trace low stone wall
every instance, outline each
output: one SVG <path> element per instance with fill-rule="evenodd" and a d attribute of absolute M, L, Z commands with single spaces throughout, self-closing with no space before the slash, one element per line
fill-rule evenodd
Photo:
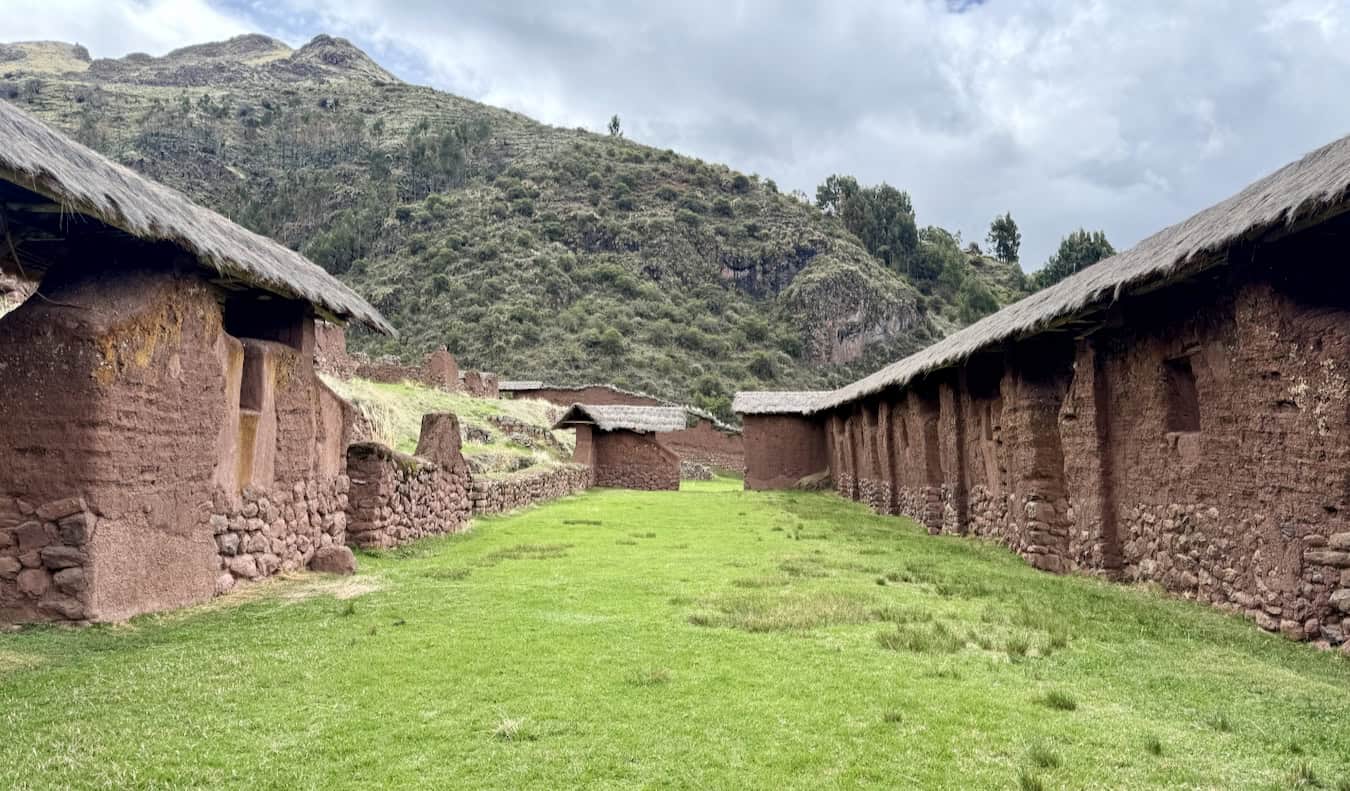
<path fill-rule="evenodd" d="M 682 461 L 680 464 L 680 476 L 681 480 L 695 481 L 709 481 L 713 479 L 713 473 L 709 466 L 703 463 L 691 461 Z"/>
<path fill-rule="evenodd" d="M 316 551 L 324 547 L 344 545 L 346 541 L 347 513 L 350 482 L 347 476 L 340 475 L 332 479 L 295 484 L 291 487 L 266 490 L 248 485 L 237 497 L 218 490 L 214 498 L 210 523 L 218 551 L 220 572 L 216 585 L 217 594 L 227 592 L 240 581 L 258 580 L 279 573 L 307 568 Z"/>
<path fill-rule="evenodd" d="M 584 465 L 567 465 L 545 471 L 527 472 L 500 478 L 475 478 L 472 483 L 472 506 L 474 514 L 495 514 L 509 511 L 583 491 L 592 485 L 592 470 Z"/>
<path fill-rule="evenodd" d="M 559 441 L 552 431 L 541 426 L 526 423 L 506 415 L 489 415 L 486 420 L 501 430 L 509 440 L 530 448 L 545 448 L 554 450 L 561 454 L 567 454 L 571 452 Z"/>
<path fill-rule="evenodd" d="M 350 545 L 363 548 L 388 548 L 427 536 L 458 532 L 466 528 L 470 514 L 470 478 L 463 468 L 449 469 L 425 459 L 400 453 L 377 443 L 359 443 L 348 447 L 347 468 L 351 486 L 347 541 Z"/>
<path fill-rule="evenodd" d="M 86 547 L 96 528 L 97 519 L 82 499 L 72 498 L 35 506 L 22 500 L 0 497 L 0 622 L 17 622 L 52 619 L 78 621 L 86 618 L 87 608 Z"/>

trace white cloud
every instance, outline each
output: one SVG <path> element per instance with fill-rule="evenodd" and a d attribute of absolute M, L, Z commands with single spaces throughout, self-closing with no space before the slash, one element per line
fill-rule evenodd
<path fill-rule="evenodd" d="M 56 2 L 70 13 L 52 13 L 52 3 L 18 0 L 33 36 L 79 39 L 100 55 L 163 48 L 236 33 L 241 21 L 294 43 L 320 32 L 348 36 L 401 76 L 562 125 L 601 129 L 612 113 L 620 113 L 629 137 L 774 177 L 783 188 L 811 190 L 831 172 L 853 173 L 865 182 L 887 181 L 911 192 L 921 223 L 938 223 L 980 240 L 992 216 L 1010 209 L 1023 227 L 1025 267 L 1038 267 L 1065 233 L 1077 227 L 1102 228 L 1120 248 L 1231 194 L 1253 179 L 1350 130 L 1350 105 L 1332 100 L 1334 88 L 1350 80 L 1348 10 L 1335 0 L 1193 0 L 1041 0 L 1032 4 L 994 0 L 950 14 L 948 2 L 863 0 L 847 3 L 722 0 L 633 4 L 597 0 L 560 4 L 518 0 L 346 0 L 232 0 L 169 2 Z"/>
<path fill-rule="evenodd" d="M 227 38 L 250 30 L 247 22 L 212 6 L 207 0 L 3 0 L 3 25 L 0 36 L 5 41 L 52 40 L 84 44 L 94 57 L 119 57 L 135 50 L 159 55 L 177 47 Z"/>

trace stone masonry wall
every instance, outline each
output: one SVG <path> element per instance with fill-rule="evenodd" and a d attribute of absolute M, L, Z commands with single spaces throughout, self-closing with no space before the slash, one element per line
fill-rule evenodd
<path fill-rule="evenodd" d="M 351 482 L 347 539 L 350 545 L 363 548 L 388 548 L 427 536 L 458 532 L 466 529 L 470 515 L 470 479 L 466 470 L 452 470 L 422 458 L 403 454 L 376 443 L 356 443 L 347 448 L 348 472 Z"/>
<path fill-rule="evenodd" d="M 70 498 L 35 506 L 21 499 L 0 497 L 0 623 L 56 619 L 80 621 L 87 617 L 89 578 L 87 543 L 92 537 L 98 521 L 82 498 Z"/>
<path fill-rule="evenodd" d="M 210 522 L 219 557 L 219 571 L 216 584 L 216 593 L 224 593 L 240 582 L 262 579 L 280 573 L 305 569 L 317 550 L 323 547 L 344 545 L 347 539 L 347 512 L 350 482 L 347 476 L 340 475 L 330 479 L 297 482 L 288 488 L 264 489 L 247 485 L 237 497 L 217 490 Z"/>
<path fill-rule="evenodd" d="M 581 492 L 593 485 L 591 468 L 582 465 L 571 464 L 543 471 L 525 472 L 513 475 L 493 478 L 481 477 L 473 479 L 471 496 L 473 513 L 487 515 L 506 512 Z"/>

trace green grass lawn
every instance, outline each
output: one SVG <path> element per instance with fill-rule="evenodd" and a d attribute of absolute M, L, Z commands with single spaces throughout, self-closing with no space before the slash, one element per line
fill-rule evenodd
<path fill-rule="evenodd" d="M 41 628 L 0 636 L 0 787 L 501 788 L 1289 788 L 1350 789 L 1350 661 L 1260 632 L 1246 621 L 1146 590 L 1038 573 L 998 546 L 923 534 L 912 524 L 821 493 L 743 493 L 721 478 L 672 493 L 597 491 L 515 515 L 478 521 L 472 532 L 366 557 L 356 578 L 309 577 L 273 582 L 192 610 L 81 630 Z"/>

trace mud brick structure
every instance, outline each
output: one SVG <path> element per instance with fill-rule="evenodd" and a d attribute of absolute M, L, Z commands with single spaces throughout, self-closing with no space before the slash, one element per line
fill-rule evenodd
<path fill-rule="evenodd" d="M 592 485 L 592 470 L 585 465 L 571 464 L 545 470 L 535 470 L 496 476 L 479 476 L 472 480 L 472 510 L 475 515 L 487 515 L 504 513 L 584 491 Z"/>
<path fill-rule="evenodd" d="M 322 373 L 342 379 L 360 378 L 383 383 L 396 384 L 411 382 L 450 392 L 463 392 L 479 398 L 498 398 L 496 374 L 475 371 L 461 371 L 455 357 L 443 346 L 429 354 L 420 366 L 406 364 L 396 357 L 386 356 L 373 359 L 362 353 L 349 353 L 346 344 L 345 330 L 341 325 L 319 321 L 316 326 L 315 367 Z"/>
<path fill-rule="evenodd" d="M 717 468 L 739 471 L 745 469 L 745 453 L 741 431 L 718 420 L 712 414 L 642 393 L 630 391 L 610 385 L 595 384 L 575 386 L 550 385 L 540 381 L 502 381 L 499 386 L 502 397 L 538 399 L 566 408 L 576 404 L 611 406 L 658 406 L 683 408 L 689 417 L 685 428 L 663 434 L 662 442 L 683 460 L 701 463 Z"/>
<path fill-rule="evenodd" d="M 682 429 L 687 424 L 683 409 L 671 407 L 583 405 L 577 404 L 568 409 L 556 423 L 553 429 L 574 428 L 576 432 L 575 461 L 591 468 L 593 485 L 644 490 L 678 490 L 680 481 L 680 457 L 663 444 L 661 434 Z"/>
<path fill-rule="evenodd" d="M 886 513 L 909 515 L 933 532 L 984 536 L 1008 545 L 1038 568 L 1157 583 L 1175 594 L 1246 614 L 1266 630 L 1336 644 L 1350 637 L 1350 276 L 1339 262 L 1350 223 L 1345 194 L 1350 182 L 1349 137 L 1319 150 L 1213 207 L 854 384 L 826 393 L 743 393 L 734 404 L 745 420 L 748 488 L 791 486 L 800 473 L 827 468 L 839 493 Z"/>
<path fill-rule="evenodd" d="M 307 260 L 68 140 L 6 103 L 0 103 L 0 202 L 5 205 L 7 243 L 0 246 L 0 270 L 40 280 L 40 293 L 0 319 L 0 552 L 0 621 L 113 620 L 206 599 L 235 581 L 304 566 L 317 548 L 344 540 L 344 456 L 352 410 L 314 375 L 314 320 L 359 321 L 382 333 L 391 329 L 369 304 Z"/>

